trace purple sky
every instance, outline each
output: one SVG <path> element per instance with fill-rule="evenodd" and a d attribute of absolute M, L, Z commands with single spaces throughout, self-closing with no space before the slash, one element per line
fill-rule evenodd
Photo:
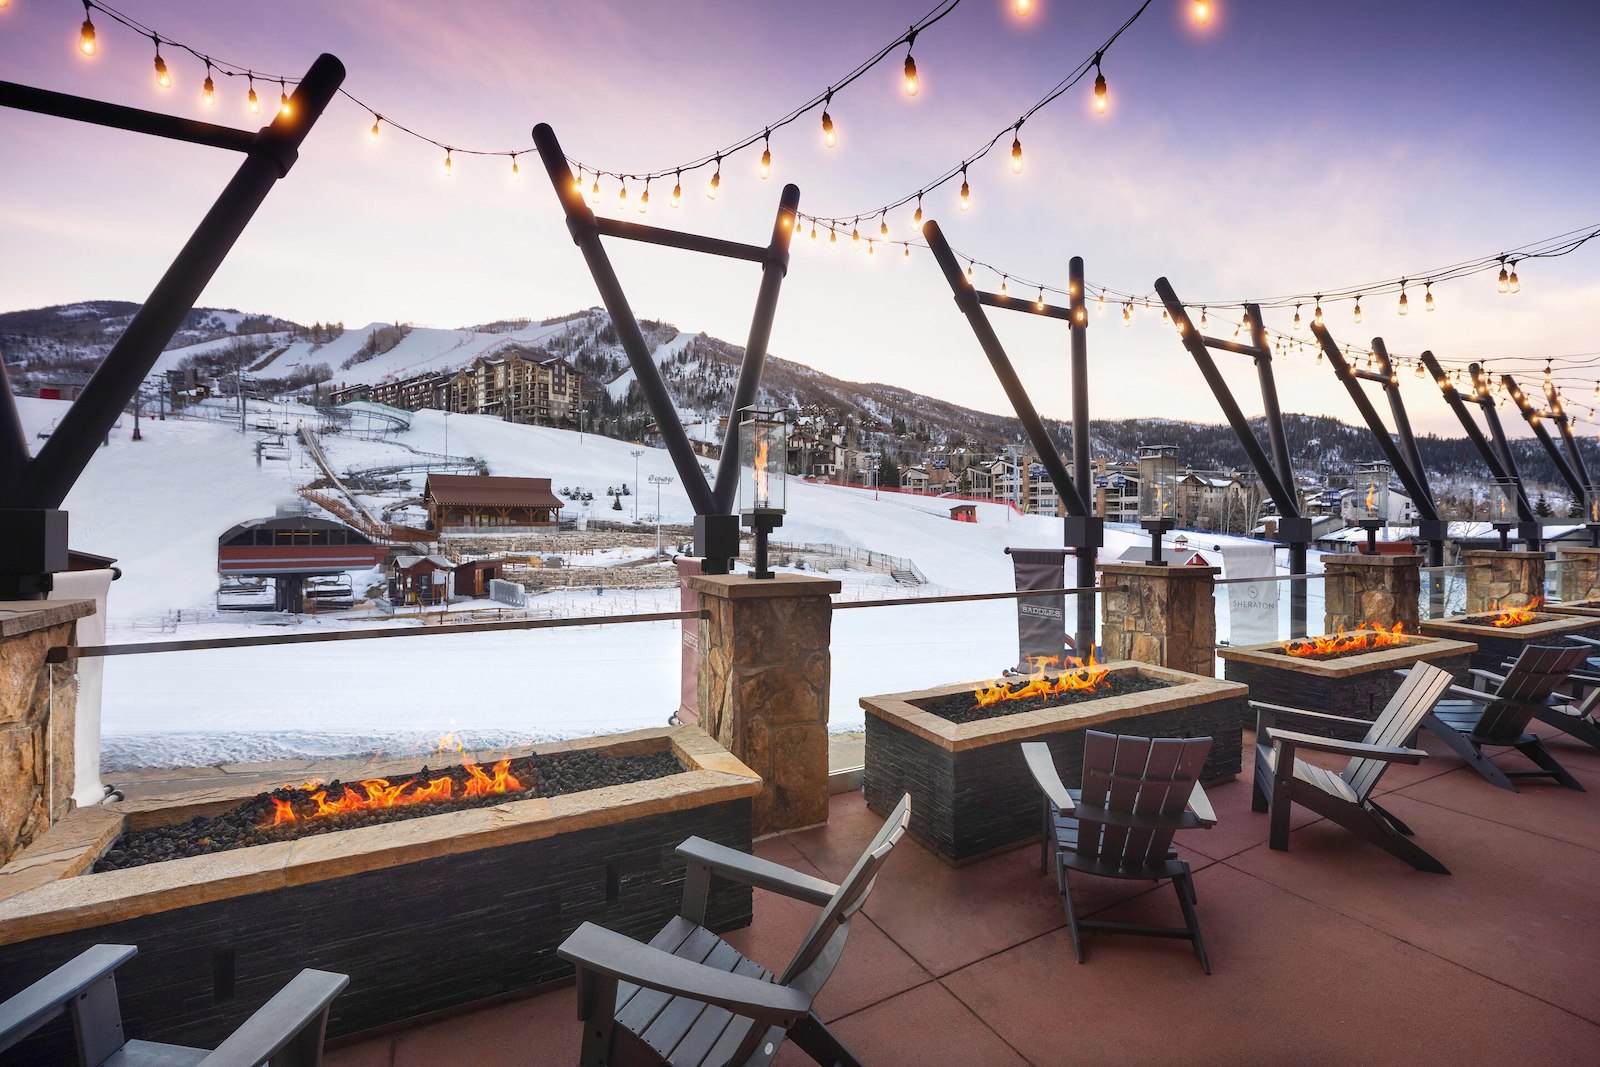
<path fill-rule="evenodd" d="M 1165 273 L 1187 301 L 1315 290 L 1424 270 L 1600 221 L 1600 81 L 1591 54 L 1600 37 L 1600 5 L 1570 3 L 1218 1 L 1215 22 L 1202 33 L 1189 24 L 1189 0 L 1159 0 L 1105 58 L 1113 108 L 1095 117 L 1084 84 L 1026 123 L 1024 173 L 1012 176 L 1005 146 L 971 170 L 974 210 L 961 214 L 951 185 L 924 202 L 956 247 L 1024 275 L 1064 284 L 1067 258 L 1083 254 L 1091 281 L 1141 293 Z M 325 50 L 346 62 L 348 90 L 404 123 L 454 145 L 523 149 L 534 122 L 552 122 L 569 153 L 624 173 L 668 166 L 750 133 L 821 89 L 922 15 L 932 3 L 757 2 L 722 0 L 427 4 L 123 0 L 126 14 L 232 63 L 293 74 Z M 460 157 L 446 180 L 439 151 L 390 131 L 370 145 L 371 116 L 344 99 L 334 103 L 207 291 L 203 303 L 355 325 L 378 319 L 442 326 L 561 313 L 599 301 L 533 159 L 514 186 L 507 160 Z M 1019 21 L 1009 0 L 968 0 L 915 45 L 924 88 L 914 100 L 900 92 L 900 53 L 838 96 L 831 107 L 842 141 L 826 151 L 814 115 L 773 136 L 774 179 L 757 179 L 758 149 L 728 161 L 716 204 L 703 198 L 704 174 L 685 179 L 685 207 L 667 210 L 671 182 L 653 185 L 651 221 L 752 241 L 764 240 L 782 181 L 799 184 L 806 213 L 855 213 L 917 189 L 1008 124 L 1132 12 L 1136 0 L 1035 0 L 1035 15 Z M 238 162 L 222 153 L 10 112 L 0 114 L 9 167 L 0 216 L 0 311 L 91 298 L 142 299 Z M 1006 403 L 928 254 L 868 256 L 798 242 L 774 329 L 772 352 L 847 378 L 886 381 L 999 412 Z M 1362 346 L 1379 333 L 1398 354 L 1430 348 L 1450 364 L 1480 359 L 1535 381 L 1544 356 L 1594 352 L 1600 242 L 1565 259 L 1525 264 L 1520 295 L 1497 295 L 1492 274 L 1438 286 L 1439 312 L 1397 318 L 1393 296 L 1369 300 L 1359 328 L 1346 304 L 1328 308 L 1334 337 Z M 0 78 L 246 126 L 241 80 L 220 78 L 217 109 L 200 105 L 201 64 L 168 47 L 174 88 L 155 87 L 149 41 L 98 17 L 100 55 L 87 61 L 75 49 L 82 8 L 70 0 L 12 0 L 0 13 Z M 1146 315 L 1130 330 L 1110 313 L 1089 332 L 1095 416 L 1159 415 L 1221 421 L 1173 333 Z M 660 250 L 612 246 L 614 259 L 638 313 L 743 342 L 758 275 L 753 267 Z M 1058 325 L 1006 314 L 996 321 L 1042 411 L 1066 414 L 1065 333 Z M 1278 365 L 1285 409 L 1356 415 L 1328 369 L 1299 356 Z M 1433 385 L 1406 379 L 1418 429 L 1457 432 Z M 1586 416 L 1595 372 L 1571 370 L 1568 406 Z M 1247 411 L 1256 409 L 1247 365 L 1232 364 Z M 894 238 L 911 234 L 908 210 L 889 217 Z"/>

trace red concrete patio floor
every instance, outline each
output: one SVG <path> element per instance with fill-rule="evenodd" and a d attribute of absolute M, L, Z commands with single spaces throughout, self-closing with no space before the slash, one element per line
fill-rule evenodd
<path fill-rule="evenodd" d="M 1424 734 L 1434 758 L 1389 775 L 1385 802 L 1454 873 L 1450 877 L 1420 873 L 1337 827 L 1299 812 L 1288 854 L 1266 847 L 1266 816 L 1250 812 L 1249 774 L 1209 791 L 1221 821 L 1214 830 L 1181 833 L 1178 844 L 1195 867 L 1201 919 L 1215 974 L 1207 978 L 1184 942 L 1087 934 L 1085 965 L 1074 962 L 1059 898 L 1037 868 L 1038 848 L 1026 846 L 955 871 L 909 838 L 897 850 L 853 930 L 843 961 L 819 1000 L 820 1014 L 867 1065 L 1153 1064 L 1600 1063 L 1600 753 L 1554 734 L 1551 748 L 1590 791 L 1581 793 L 1534 781 L 1515 794 L 1495 789 Z M 571 985 L 345 1045 L 329 1053 L 329 1067 L 574 1064 L 579 1036 Z M 855 793 L 834 797 L 828 825 L 759 842 L 758 854 L 836 881 L 880 822 Z M 1075 877 L 1075 898 L 1084 913 L 1165 924 L 1181 923 L 1170 888 Z M 757 891 L 754 926 L 727 939 L 769 967 L 780 969 L 812 918 L 810 907 Z M 787 1045 L 779 1064 L 811 1062 Z"/>

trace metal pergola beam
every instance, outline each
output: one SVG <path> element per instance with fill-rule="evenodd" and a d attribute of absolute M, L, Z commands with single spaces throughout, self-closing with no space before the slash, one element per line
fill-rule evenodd
<path fill-rule="evenodd" d="M 1571 417 L 1567 415 L 1554 384 L 1547 380 L 1544 385 L 1548 408 L 1560 432 L 1572 466 L 1583 486 L 1587 488 L 1592 486 L 1588 469 L 1571 428 Z"/>
<path fill-rule="evenodd" d="M 800 191 L 792 183 L 783 187 L 769 243 L 763 247 L 595 216 L 578 188 L 554 130 L 543 122 L 533 128 L 533 140 L 564 211 L 568 228 L 588 267 L 695 514 L 696 555 L 703 557 L 705 573 L 728 573 L 739 550 L 739 523 L 732 510 L 737 492 L 739 459 L 737 412 L 753 403 L 758 395 L 776 304 L 789 261 L 789 245 L 796 226 Z M 600 241 L 603 235 L 762 264 L 762 277 L 714 483 L 708 484 L 606 250 Z"/>
<path fill-rule="evenodd" d="M 1567 461 L 1544 425 L 1542 416 L 1531 404 L 1512 375 L 1503 374 L 1502 382 L 1562 479 L 1574 495 L 1575 500 L 1582 501 L 1585 491 L 1584 483 Z"/>
<path fill-rule="evenodd" d="M 250 152 L 258 136 L 253 132 L 41 89 L 0 80 L 0 106 L 136 132 L 243 153 Z"/>
<path fill-rule="evenodd" d="M 1375 336 L 1372 340 L 1372 348 L 1378 361 L 1383 380 L 1383 389 L 1388 398 L 1396 432 L 1415 481 L 1429 505 L 1429 511 L 1424 517 L 1435 521 L 1439 520 L 1436 501 L 1427 480 L 1426 471 L 1397 380 L 1397 376 L 1383 339 Z"/>
<path fill-rule="evenodd" d="M 1456 415 L 1467 436 L 1479 453 L 1492 477 L 1499 481 L 1513 481 L 1517 483 L 1519 516 L 1523 521 L 1531 520 L 1532 516 L 1525 492 L 1513 472 L 1508 470 L 1466 406 L 1458 391 L 1431 351 L 1424 351 L 1419 358 L 1428 372 L 1433 376 L 1447 404 Z"/>

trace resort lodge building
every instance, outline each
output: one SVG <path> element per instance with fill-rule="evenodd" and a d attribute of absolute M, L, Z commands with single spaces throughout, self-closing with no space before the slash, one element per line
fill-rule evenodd
<path fill-rule="evenodd" d="M 526 532 L 558 526 L 562 502 L 552 491 L 550 478 L 429 474 L 424 493 L 424 504 L 429 516 L 430 528 L 439 536 L 468 533 L 493 534 Z"/>
<path fill-rule="evenodd" d="M 537 425 L 564 425 L 576 422 L 581 400 L 583 376 L 565 357 L 536 357 L 518 352 L 477 357 L 470 365 L 453 372 L 421 374 L 407 378 L 342 388 L 331 394 L 333 404 L 364 400 L 412 411 L 427 408 L 455 413 L 492 415 L 513 422 Z"/>

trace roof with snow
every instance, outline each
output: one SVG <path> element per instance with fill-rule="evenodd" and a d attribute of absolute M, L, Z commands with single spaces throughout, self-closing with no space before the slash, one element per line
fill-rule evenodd
<path fill-rule="evenodd" d="M 442 505 L 453 506 L 562 508 L 562 501 L 551 491 L 551 478 L 502 477 L 498 476 L 429 474 L 424 497 Z"/>

